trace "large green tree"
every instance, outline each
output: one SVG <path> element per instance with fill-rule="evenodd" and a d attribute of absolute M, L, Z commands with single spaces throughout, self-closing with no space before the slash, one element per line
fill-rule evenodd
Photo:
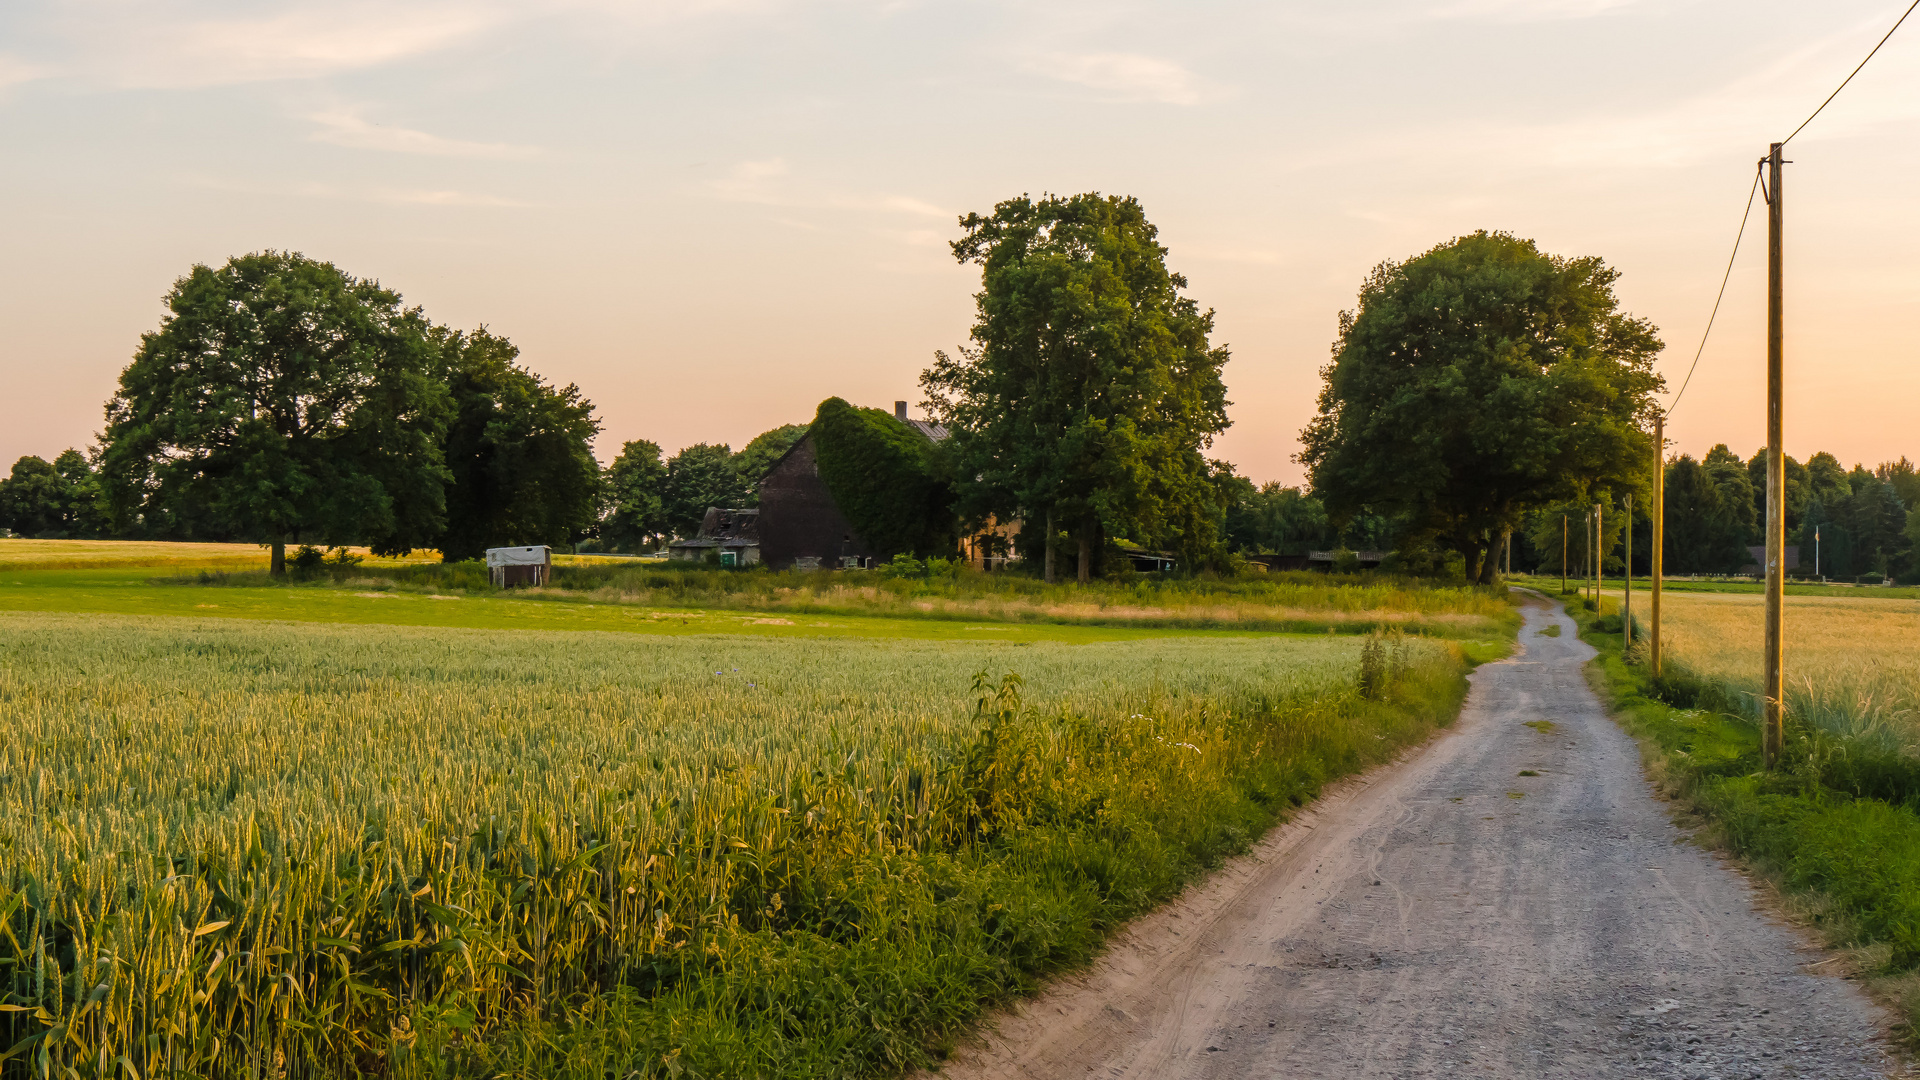
<path fill-rule="evenodd" d="M 285 573 L 285 544 L 369 542 L 377 552 L 400 552 L 434 544 L 445 525 L 443 439 L 451 410 L 447 390 L 435 376 L 426 320 L 390 289 L 295 253 L 269 251 L 234 258 L 218 269 L 198 265 L 165 296 L 167 311 L 158 330 L 145 334 L 108 407 L 101 470 L 119 528 L 130 531 L 270 543 L 273 573 Z"/>
<path fill-rule="evenodd" d="M 931 415 L 952 433 L 946 452 L 962 495 L 961 510 L 969 521 L 1024 519 L 1022 538 L 1040 536 L 1048 581 L 1054 580 L 1055 537 L 1063 532 L 1077 545 L 1079 578 L 1087 581 L 1108 534 L 1176 550 L 1190 565 L 1216 549 L 1223 505 L 1205 449 L 1228 424 L 1222 370 L 1229 352 L 1209 343 L 1214 317 L 1183 294 L 1187 281 L 1166 268 L 1166 252 L 1136 199 L 1090 194 L 1015 198 L 998 204 L 991 215 L 970 214 L 959 222 L 965 234 L 951 246 L 957 259 L 983 268 L 971 346 L 953 357 L 941 352 L 921 378 Z"/>
<path fill-rule="evenodd" d="M 1318 414 L 1305 430 L 1299 460 L 1310 468 L 1312 487 L 1338 521 L 1369 507 L 1407 521 L 1403 544 L 1437 536 L 1463 554 L 1469 579 L 1492 582 L 1492 548 L 1535 509 L 1563 501 L 1600 501 L 1617 506 L 1619 495 L 1648 489 L 1655 460 L 1647 427 L 1661 381 L 1651 366 L 1662 345 L 1649 322 L 1620 313 L 1613 288 L 1619 274 L 1596 257 L 1562 258 L 1506 233 L 1480 232 L 1451 241 L 1405 262 L 1380 264 L 1363 285 L 1356 310 L 1342 313 L 1332 362 L 1325 369 Z"/>
<path fill-rule="evenodd" d="M 756 436 L 734 456 L 734 469 L 747 490 L 747 499 L 741 505 L 750 507 L 758 505 L 759 483 L 769 469 L 809 431 L 807 424 L 789 424 L 770 429 Z"/>
<path fill-rule="evenodd" d="M 670 531 L 681 537 L 693 536 L 704 519 L 705 512 L 709 507 L 736 508 L 746 506 L 747 490 L 734 463 L 731 448 L 726 444 L 702 444 L 687 446 L 668 460 L 664 496 L 666 520 Z"/>
<path fill-rule="evenodd" d="M 482 327 L 468 335 L 437 327 L 433 336 L 439 353 L 437 372 L 452 396 L 454 415 L 446 433 L 443 454 L 451 479 L 446 498 L 446 525 L 437 544 L 446 562 L 478 559 L 488 547 L 535 544 L 570 545 L 596 523 L 600 478 L 590 443 L 599 430 L 592 406 L 574 385 L 555 388 L 516 362 L 518 350 L 511 341 Z"/>
<path fill-rule="evenodd" d="M 601 523 L 601 538 L 610 550 L 636 553 L 652 550 L 667 534 L 670 528 L 666 508 L 668 470 L 657 443 L 645 439 L 626 442 L 606 472 L 603 481 L 603 496 L 607 504 L 607 512 Z"/>

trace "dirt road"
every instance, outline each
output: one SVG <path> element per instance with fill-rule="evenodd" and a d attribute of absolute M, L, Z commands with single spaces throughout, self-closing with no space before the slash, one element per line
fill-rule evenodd
<path fill-rule="evenodd" d="M 1798 935 L 1755 909 L 1755 894 L 1739 875 L 1684 839 L 1649 791 L 1633 742 L 1605 716 L 1580 669 L 1591 655 L 1564 614 L 1531 602 L 1519 656 L 1478 670 L 1460 723 L 1413 759 L 1344 786 L 1180 901 L 1134 926 L 1099 964 L 999 1020 L 983 1044 L 964 1049 L 940 1074 L 957 1078 L 1192 1077 L 1353 1078 L 1472 1077 L 1817 1077 L 1829 1080 L 1886 1075 L 1875 1009 L 1851 983 L 1823 975 Z M 1559 638 L 1537 633 L 1558 622 Z"/>

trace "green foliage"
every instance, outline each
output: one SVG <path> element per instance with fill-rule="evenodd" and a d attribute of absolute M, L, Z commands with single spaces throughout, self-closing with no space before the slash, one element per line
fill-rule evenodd
<path fill-rule="evenodd" d="M 917 430 L 879 409 L 857 408 L 836 397 L 821 401 L 811 428 L 820 475 L 843 515 L 869 547 L 882 554 L 943 555 L 955 549 L 955 531 L 952 489 L 935 473 L 933 444 Z"/>
<path fill-rule="evenodd" d="M 664 512 L 668 531 L 677 536 L 690 537 L 697 532 L 709 507 L 740 508 L 746 506 L 749 493 L 733 462 L 734 456 L 729 445 L 700 443 L 688 446 L 668 460 L 663 495 Z"/>
<path fill-rule="evenodd" d="M 432 336 L 439 353 L 437 373 L 451 394 L 455 413 L 445 435 L 443 457 L 452 479 L 446 495 L 446 526 L 436 545 L 447 562 L 480 558 L 488 547 L 545 544 L 566 548 L 595 524 L 599 497 L 599 469 L 590 445 L 599 428 L 591 405 L 573 384 L 557 389 L 517 363 L 518 347 L 483 327 L 469 334 L 436 328 Z"/>
<path fill-rule="evenodd" d="M 1745 547 L 1754 532 L 1750 479 L 1744 469 L 1735 470 L 1722 459 L 1710 466 L 1696 461 L 1690 456 L 1682 455 L 1666 467 L 1665 490 L 1665 526 L 1666 548 L 1664 569 L 1671 574 L 1730 573 L 1753 561 Z M 1817 514 L 1817 504 L 1808 512 Z"/>
<path fill-rule="evenodd" d="M 1491 551 L 1503 530 L 1521 526 L 1530 512 L 1564 500 L 1617 502 L 1617 495 L 1645 490 L 1654 448 L 1643 427 L 1661 382 L 1650 366 L 1661 346 L 1650 323 L 1619 312 L 1613 286 L 1619 275 L 1596 257 L 1568 259 L 1541 253 L 1533 243 L 1502 233 L 1477 232 L 1402 263 L 1383 263 L 1367 278 L 1355 312 L 1343 313 L 1333 362 L 1327 367 L 1317 415 L 1301 436 L 1314 490 L 1337 522 L 1368 508 L 1406 518 L 1410 537 L 1439 536 L 1464 556 L 1467 573 L 1484 583 L 1492 581 Z"/>
<path fill-rule="evenodd" d="M 602 491 L 608 507 L 600 526 L 601 540 L 609 550 L 636 553 L 654 550 L 665 539 L 670 528 L 666 509 L 668 469 L 657 443 L 646 440 L 636 440 L 623 443 L 622 450 L 605 472 Z"/>
<path fill-rule="evenodd" d="M 451 411 L 448 390 L 435 378 L 426 322 L 416 309 L 403 309 L 398 293 L 297 254 L 271 251 L 234 258 L 218 269 L 198 265 L 171 288 L 160 329 L 146 334 L 109 405 L 100 467 L 119 530 L 132 534 L 272 542 L 278 562 L 286 542 L 365 542 L 384 553 L 433 545 L 445 526 L 443 441 Z"/>
<path fill-rule="evenodd" d="M 0 526 L 20 535 L 53 538 L 98 538 L 108 533 L 108 512 L 97 476 L 84 453 L 71 448 L 61 453 L 51 464 L 36 456 L 23 456 L 15 462 L 8 477 L 0 480 Z"/>
<path fill-rule="evenodd" d="M 735 455 L 734 463 L 736 471 L 748 489 L 748 501 L 740 505 L 747 507 L 758 506 L 758 486 L 765 474 L 808 430 L 807 424 L 791 424 L 773 428 L 758 435 Z"/>
<path fill-rule="evenodd" d="M 1228 424 L 1222 370 L 1229 352 L 1209 343 L 1214 316 L 1180 293 L 1188 282 L 1166 268 L 1166 252 L 1136 199 L 1091 194 L 1012 199 L 999 203 L 991 215 L 969 214 L 961 223 L 966 235 L 952 245 L 956 258 L 983 267 L 971 348 L 954 357 L 940 352 L 921 379 L 932 415 L 952 432 L 948 453 L 967 521 L 1023 519 L 1022 542 L 1039 544 L 1050 577 L 1056 530 L 1078 541 L 1080 580 L 1091 580 L 1106 535 L 1129 535 L 1147 546 L 1175 551 L 1188 568 L 1210 558 L 1217 544 L 1222 504 L 1205 451 Z"/>

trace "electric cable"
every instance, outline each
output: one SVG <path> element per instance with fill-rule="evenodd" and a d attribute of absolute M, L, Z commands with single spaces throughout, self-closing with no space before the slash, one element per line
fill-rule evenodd
<path fill-rule="evenodd" d="M 1750 214 L 1752 203 L 1759 187 L 1761 177 L 1757 168 L 1733 248 L 1714 304 L 1699 347 L 1680 388 L 1664 412 L 1669 418 L 1683 395 L 1696 369 L 1712 329 L 1724 296 Z M 1920 0 L 1916 0 L 1916 5 L 1920 5 Z"/>
<path fill-rule="evenodd" d="M 1809 124 L 1832 101 L 1872 58 L 1913 11 L 1920 6 L 1920 0 L 1915 0 L 1861 62 L 1821 104 L 1813 113 L 1782 141 L 1783 146 Z"/>

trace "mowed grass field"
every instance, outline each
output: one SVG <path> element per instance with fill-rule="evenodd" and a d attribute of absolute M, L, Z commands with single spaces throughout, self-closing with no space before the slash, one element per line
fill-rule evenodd
<path fill-rule="evenodd" d="M 212 587 L 154 583 L 154 567 L 14 568 L 0 580 L 0 1014 L 0 1071 L 37 1076 L 345 1076 L 350 1075 L 879 1076 L 934 1059 L 981 1006 L 1087 957 L 1111 928 L 1162 899 L 1337 777 L 1386 759 L 1455 715 L 1469 660 L 1499 654 L 1505 643 L 984 622 L 975 641 L 962 620 L 836 615 L 822 625 L 736 610 L 706 613 L 479 595 L 450 600 L 356 588 Z"/>

